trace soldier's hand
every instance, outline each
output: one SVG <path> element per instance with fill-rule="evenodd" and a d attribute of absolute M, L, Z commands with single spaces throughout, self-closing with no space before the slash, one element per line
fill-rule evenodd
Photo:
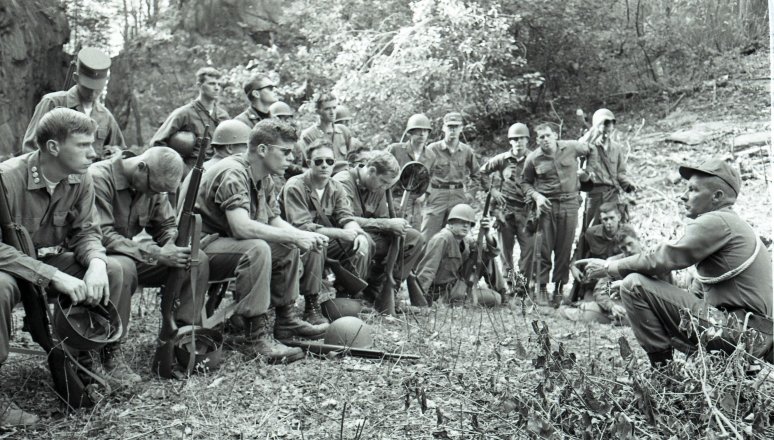
<path fill-rule="evenodd" d="M 359 254 L 364 256 L 368 254 L 369 250 L 369 242 L 367 236 L 362 234 L 357 236 L 353 243 L 353 250 Z"/>
<path fill-rule="evenodd" d="M 499 189 L 492 188 L 491 190 L 491 194 L 492 198 L 497 204 L 501 206 L 505 206 L 506 202 L 504 197 L 501 191 L 497 190 Z"/>
<path fill-rule="evenodd" d="M 576 267 L 583 272 L 584 279 L 591 280 L 599 279 L 607 276 L 607 261 L 602 259 L 591 258 L 589 259 L 585 259 L 579 260 L 574 263 L 574 267 Z"/>
<path fill-rule="evenodd" d="M 86 285 L 83 280 L 79 279 L 61 271 L 57 271 L 51 279 L 51 286 L 57 291 L 69 296 L 74 304 L 82 302 L 86 297 Z"/>
<path fill-rule="evenodd" d="M 584 275 L 580 269 L 573 264 L 570 268 L 571 274 L 573 278 L 574 279 L 579 282 L 583 283 L 585 281 L 584 276 Z"/>
<path fill-rule="evenodd" d="M 415 203 L 419 204 L 421 206 L 425 201 L 427 193 L 425 193 L 416 199 Z"/>
<path fill-rule="evenodd" d="M 313 250 L 317 251 L 321 250 L 328 245 L 328 238 L 321 234 L 310 232 L 302 231 L 295 239 L 293 243 L 302 251 L 306 251 Z"/>
<path fill-rule="evenodd" d="M 541 212 L 545 212 L 546 213 L 551 211 L 551 205 L 552 205 L 550 200 L 544 196 L 540 194 L 536 194 L 534 198 L 535 200 L 537 209 Z"/>
<path fill-rule="evenodd" d="M 399 236 L 405 236 L 406 233 L 409 226 L 408 222 L 402 218 L 392 218 L 390 219 L 385 219 L 384 221 L 383 228 L 394 235 Z"/>
<path fill-rule="evenodd" d="M 158 259 L 160 264 L 168 267 L 183 268 L 187 265 L 191 257 L 191 247 L 177 247 L 171 239 L 164 246 L 160 248 L 160 253 Z"/>
<path fill-rule="evenodd" d="M 625 307 L 619 304 L 613 304 L 612 308 L 611 309 L 611 313 L 614 317 L 619 318 L 626 317 L 627 313 Z"/>
<path fill-rule="evenodd" d="M 350 243 L 354 241 L 358 236 L 358 231 L 353 229 L 341 229 L 339 233 L 339 238 L 344 241 Z"/>
<path fill-rule="evenodd" d="M 90 305 L 94 305 L 100 303 L 107 305 L 110 296 L 109 287 L 106 264 L 103 260 L 94 258 L 91 261 L 88 268 L 84 276 L 83 281 L 85 283 L 87 292 L 85 302 Z"/>
<path fill-rule="evenodd" d="M 488 217 L 482 217 L 480 221 L 480 228 L 484 230 L 485 231 L 489 230 L 491 227 L 491 219 Z"/>

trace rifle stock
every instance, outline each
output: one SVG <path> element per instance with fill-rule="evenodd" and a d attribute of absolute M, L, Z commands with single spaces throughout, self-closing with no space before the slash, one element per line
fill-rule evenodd
<path fill-rule="evenodd" d="M 174 318 L 174 311 L 175 301 L 179 296 L 184 280 L 192 275 L 184 268 L 172 268 L 169 272 L 168 280 L 162 289 L 161 312 L 162 320 L 157 342 L 157 346 L 152 363 L 152 371 L 162 378 L 175 378 L 174 363 L 175 365 L 174 341 L 178 333 L 178 328 Z M 206 124 L 203 136 L 197 139 L 196 144 L 199 149 L 196 163 L 191 172 L 191 176 L 178 223 L 178 233 L 174 244 L 179 247 L 187 247 L 194 239 L 199 241 L 200 237 L 195 236 L 197 218 L 193 211 L 203 172 L 202 166 L 208 149 L 210 140 L 209 136 L 210 126 Z"/>
<path fill-rule="evenodd" d="M 403 247 L 403 236 L 397 236 L 392 241 L 386 258 L 385 271 L 386 276 L 380 293 L 375 302 L 375 308 L 378 312 L 390 315 L 395 315 L 394 290 L 396 282 L 393 274 L 400 249 Z M 396 216 L 392 196 L 392 191 L 388 188 L 386 191 L 388 210 L 390 218 L 395 218 Z"/>
<path fill-rule="evenodd" d="M 47 358 L 49 369 L 51 373 L 55 391 L 59 398 L 74 409 L 95 405 L 87 391 L 86 386 L 76 372 L 74 366 L 65 350 L 63 344 L 55 344 L 51 333 L 49 316 L 50 312 L 46 299 L 45 291 L 34 284 L 19 278 L 15 278 L 21 294 L 21 299 L 25 313 L 24 319 L 25 327 L 35 342 L 48 354 Z M 27 229 L 14 221 L 11 213 L 7 190 L 0 170 L 0 224 L 3 242 L 29 257 L 37 259 L 34 244 Z"/>
<path fill-rule="evenodd" d="M 308 352 L 321 355 L 336 352 L 340 352 L 346 355 L 374 359 L 399 360 L 419 360 L 420 356 L 412 354 L 392 353 L 379 350 L 358 348 L 332 344 L 328 344 L 312 341 L 290 340 L 281 341 L 288 346 L 298 347 Z"/>

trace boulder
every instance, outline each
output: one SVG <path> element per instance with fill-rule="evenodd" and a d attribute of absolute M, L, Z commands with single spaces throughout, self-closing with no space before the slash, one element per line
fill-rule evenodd
<path fill-rule="evenodd" d="M 735 150 L 740 150 L 749 147 L 769 144 L 771 141 L 771 131 L 764 131 L 762 132 L 750 133 L 737 136 L 733 140 L 733 145 Z"/>

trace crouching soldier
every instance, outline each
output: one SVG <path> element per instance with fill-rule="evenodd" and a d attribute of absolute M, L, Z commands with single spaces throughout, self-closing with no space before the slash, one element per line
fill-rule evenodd
<path fill-rule="evenodd" d="M 39 259 L 32 258 L 4 243 L 0 243 L 0 364 L 8 357 L 13 308 L 21 299 L 21 295 L 30 293 L 20 291 L 16 279 L 22 279 L 46 289 L 52 294 L 67 295 L 73 302 L 91 305 L 113 303 L 121 315 L 123 326 L 121 339 L 125 338 L 130 314 L 130 297 L 136 285 L 136 272 L 132 269 L 124 273 L 125 268 L 114 259 L 107 256 L 101 241 L 99 226 L 95 221 L 95 201 L 93 180 L 86 170 L 97 156 L 93 146 L 97 125 L 92 119 L 77 111 L 59 107 L 45 114 L 36 126 L 35 139 L 38 150 L 8 160 L 0 166 L 13 221 L 25 227 L 30 234 Z M 112 379 L 121 382 L 135 382 L 140 380 L 119 355 L 116 344 L 103 348 L 101 354 L 104 370 Z M 33 425 L 38 418 L 21 410 L 0 393 L 0 425 Z"/>
<path fill-rule="evenodd" d="M 103 234 L 102 241 L 108 253 L 123 264 L 136 267 L 139 285 L 158 288 L 167 281 L 169 268 L 182 268 L 189 264 L 191 257 L 191 247 L 175 247 L 177 232 L 174 211 L 166 195 L 177 190 L 184 168 L 183 158 L 169 147 L 151 147 L 139 156 L 127 152 L 105 161 L 95 163 L 90 168 L 96 194 L 97 217 Z M 198 253 L 199 266 L 196 292 L 191 291 L 191 277 L 185 277 L 181 291 L 180 303 L 176 311 L 176 319 L 180 325 L 198 324 L 209 277 L 208 259 L 202 250 Z M 152 241 L 137 242 L 131 239 L 144 229 L 151 235 Z"/>
<path fill-rule="evenodd" d="M 706 333 L 702 338 L 708 336 L 707 349 L 733 353 L 744 329 L 752 329 L 754 338 L 745 334 L 747 351 L 754 356 L 772 361 L 772 268 L 770 258 L 756 232 L 732 209 L 741 188 L 739 172 L 727 162 L 719 159 L 711 159 L 698 166 L 682 166 L 679 170 L 682 177 L 688 180 L 688 188 L 682 199 L 691 222 L 687 224 L 684 235 L 675 242 L 662 244 L 645 252 L 614 261 L 588 259 L 577 262 L 587 278 L 596 279 L 606 276 L 622 277 L 621 297 L 637 340 L 647 353 L 653 366 L 661 367 L 673 358 L 673 348 L 698 344 L 698 333 Z M 652 277 L 656 274 L 686 268 L 695 264 L 699 284 L 704 294 L 703 298 Z M 687 333 L 681 330 L 682 312 L 687 309 L 697 321 L 695 330 Z"/>
<path fill-rule="evenodd" d="M 425 243 L 420 233 L 415 229 L 411 228 L 404 218 L 390 218 L 386 195 L 386 190 L 394 185 L 399 177 L 400 169 L 394 155 L 382 150 L 373 152 L 365 163 L 339 173 L 334 176 L 334 180 L 340 182 L 345 190 L 354 216 L 354 220 L 367 234 L 372 243 L 367 260 L 372 263 L 369 272 L 365 278 L 368 282 L 368 286 L 362 293 L 368 301 L 374 301 L 381 291 L 382 285 L 386 277 L 385 262 L 392 241 L 398 236 L 404 236 L 403 253 L 403 261 L 395 265 L 396 269 L 393 274 L 397 287 L 403 283 L 419 259 Z"/>
<path fill-rule="evenodd" d="M 289 179 L 282 191 L 281 203 L 285 219 L 292 225 L 302 230 L 315 232 L 326 236 L 330 239 L 326 256 L 340 261 L 346 268 L 361 278 L 366 278 L 368 269 L 369 238 L 354 218 L 349 197 L 342 183 L 331 179 L 334 162 L 333 146 L 327 140 L 319 139 L 314 141 L 307 151 L 309 169 L 302 174 Z M 316 292 L 305 294 L 305 304 L 304 319 L 313 324 L 328 323 L 327 319 L 322 316 Z"/>
<path fill-rule="evenodd" d="M 289 339 L 294 337 L 321 338 L 327 329 L 327 324 L 313 325 L 299 318 L 295 303 L 301 289 L 306 295 L 316 295 L 320 292 L 324 258 L 323 251 L 329 239 L 320 233 L 298 230 L 280 218 L 274 183 L 271 176 L 283 173 L 292 159 L 292 149 L 297 137 L 295 130 L 285 123 L 271 119 L 259 121 L 251 131 L 247 151 L 242 155 L 231 156 L 218 162 L 203 174 L 195 209 L 201 214 L 203 233 L 221 235 L 204 248 L 210 260 L 210 275 L 214 279 L 236 276 L 235 294 L 239 299 L 235 314 L 245 330 L 245 340 L 251 347 L 250 351 L 266 357 L 269 362 L 290 362 L 304 357 L 302 352 L 298 347 L 290 348 L 275 339 Z M 270 305 L 276 312 L 276 321 L 271 320 Z"/>
<path fill-rule="evenodd" d="M 444 297 L 451 301 L 460 301 L 464 299 L 469 275 L 465 273 L 466 262 L 477 260 L 478 245 L 474 237 L 468 235 L 476 222 L 474 209 L 466 204 L 458 204 L 451 209 L 447 221 L 446 227 L 432 237 L 428 243 L 425 253 L 416 270 L 418 282 L 428 298 L 428 302 Z M 485 267 L 493 269 L 493 259 L 499 252 L 497 241 L 490 233 L 489 219 L 485 218 L 481 220 L 481 227 L 487 231 L 482 257 Z"/>

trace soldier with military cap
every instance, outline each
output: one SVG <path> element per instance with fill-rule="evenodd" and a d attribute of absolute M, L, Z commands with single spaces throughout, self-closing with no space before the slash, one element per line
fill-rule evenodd
<path fill-rule="evenodd" d="M 624 277 L 620 288 L 622 301 L 637 339 L 654 366 L 662 366 L 672 359 L 675 338 L 689 344 L 697 344 L 699 333 L 707 332 L 707 349 L 730 353 L 734 351 L 744 330 L 753 328 L 754 332 L 745 345 L 748 353 L 774 363 L 772 308 L 772 261 L 756 231 L 734 211 L 733 207 L 741 188 L 741 179 L 737 168 L 725 160 L 712 158 L 697 166 L 681 166 L 678 171 L 688 182 L 688 188 L 681 198 L 691 221 L 686 225 L 684 235 L 674 242 L 661 244 L 642 253 L 614 261 L 595 259 L 580 260 L 576 263 L 586 278 L 597 279 L 605 276 Z M 696 269 L 695 284 L 703 294 L 703 298 L 665 282 L 654 279 L 652 275 L 686 268 L 694 264 Z M 687 309 L 698 321 L 698 328 L 688 336 L 682 329 L 680 312 Z"/>
<path fill-rule="evenodd" d="M 262 75 L 255 75 L 243 84 L 243 90 L 250 104 L 247 109 L 235 117 L 234 119 L 252 128 L 257 122 L 270 117 L 270 106 L 278 101 L 275 92 L 276 84 L 266 76 Z"/>
<path fill-rule="evenodd" d="M 516 238 L 519 244 L 520 254 L 518 265 L 519 271 L 529 277 L 531 252 L 530 247 L 530 234 L 526 227 L 527 217 L 527 198 L 521 184 L 521 177 L 528 149 L 530 135 L 528 127 L 522 123 L 515 123 L 508 129 L 508 138 L 511 147 L 509 151 L 496 155 L 481 166 L 480 173 L 484 175 L 495 173 L 497 178 L 493 184 L 491 191 L 493 206 L 492 212 L 496 214 L 497 220 L 496 227 L 499 231 L 502 242 L 503 261 L 507 269 L 513 269 L 513 250 Z"/>
<path fill-rule="evenodd" d="M 336 97 L 328 93 L 321 93 L 315 100 L 315 106 L 319 119 L 318 123 L 303 130 L 300 136 L 299 144 L 303 152 L 316 140 L 322 138 L 326 138 L 330 140 L 334 150 L 334 158 L 337 160 L 347 160 L 349 154 L 352 150 L 352 136 L 349 128 L 344 125 L 335 123 L 335 115 L 338 104 Z"/>
<path fill-rule="evenodd" d="M 421 231 L 427 242 L 444 227 L 448 214 L 452 207 L 467 201 L 465 180 L 468 176 L 476 178 L 479 171 L 478 160 L 471 147 L 459 140 L 463 127 L 463 119 L 461 114 L 456 112 L 446 113 L 443 119 L 444 138 L 427 146 L 428 155 L 425 163 L 431 175 L 431 179 L 423 209 L 423 217 Z"/>
<path fill-rule="evenodd" d="M 76 84 L 68 90 L 55 92 L 44 95 L 36 107 L 25 134 L 23 142 L 22 153 L 34 152 L 37 148 L 35 140 L 36 127 L 44 115 L 55 108 L 61 107 L 68 108 L 81 112 L 95 120 L 97 124 L 93 146 L 96 153 L 96 160 L 101 160 L 120 150 L 127 149 L 122 133 L 113 115 L 99 100 L 107 82 L 109 70 L 111 63 L 109 56 L 102 51 L 92 47 L 86 47 L 79 51 L 76 62 L 76 69 L 73 74 Z"/>
<path fill-rule="evenodd" d="M 230 119 L 229 114 L 217 103 L 221 90 L 221 72 L 211 67 L 203 67 L 196 72 L 196 79 L 199 90 L 197 98 L 189 103 L 174 110 L 156 132 L 151 141 L 151 146 L 168 146 L 180 154 L 186 166 L 184 176 L 188 173 L 195 163 L 199 151 L 194 143 L 197 138 L 203 137 L 205 126 L 209 125 L 213 129 L 226 120 Z M 208 156 L 212 153 L 208 151 Z"/>
<path fill-rule="evenodd" d="M 391 144 L 387 147 L 387 151 L 394 155 L 401 167 L 409 162 L 414 161 L 426 163 L 429 152 L 426 147 L 431 129 L 431 123 L 428 117 L 423 114 L 415 114 L 408 118 L 407 124 L 400 142 Z M 413 194 L 407 199 L 408 207 L 404 212 L 404 216 L 415 229 L 420 229 L 422 221 L 422 204 L 426 196 Z M 396 200 L 400 200 L 402 194 L 395 193 Z M 404 143 L 404 140 L 407 136 L 408 138 Z"/>

